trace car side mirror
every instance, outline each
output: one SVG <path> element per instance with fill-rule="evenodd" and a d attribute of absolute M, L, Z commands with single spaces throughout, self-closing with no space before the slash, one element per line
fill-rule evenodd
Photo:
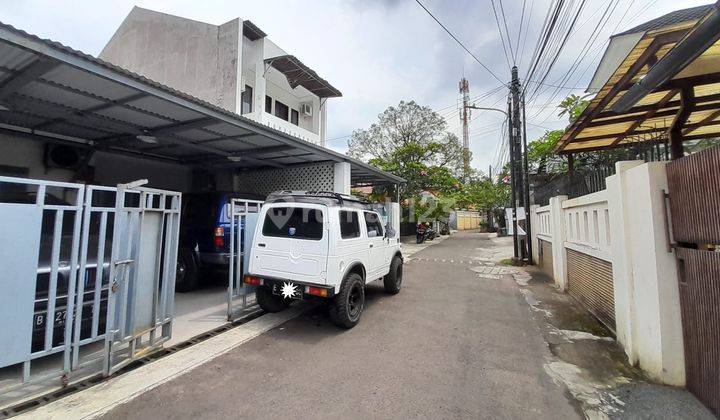
<path fill-rule="evenodd" d="M 385 237 L 388 238 L 393 238 L 397 235 L 396 234 L 395 230 L 391 227 L 387 227 L 385 231 Z"/>

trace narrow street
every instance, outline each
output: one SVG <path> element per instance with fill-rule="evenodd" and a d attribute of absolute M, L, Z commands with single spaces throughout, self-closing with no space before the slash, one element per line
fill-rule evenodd
<path fill-rule="evenodd" d="M 479 240 L 475 234 L 459 232 L 443 242 L 421 250 L 412 256 L 405 265 L 404 288 L 398 296 L 387 296 L 379 283 L 367 289 L 367 305 L 360 325 L 349 331 L 340 330 L 331 324 L 323 308 L 317 308 L 249 342 L 110 411 L 105 418 L 217 418 L 222 417 L 275 418 L 579 418 L 581 410 L 546 373 L 544 366 L 550 351 L 534 321 L 517 283 L 495 263 L 513 252 L 505 240 Z"/>

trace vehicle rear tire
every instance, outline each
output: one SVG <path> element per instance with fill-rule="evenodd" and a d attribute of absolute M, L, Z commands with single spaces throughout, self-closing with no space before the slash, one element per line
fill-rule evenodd
<path fill-rule="evenodd" d="M 389 273 L 383 278 L 384 288 L 387 293 L 392 294 L 396 294 L 400 292 L 402 286 L 403 266 L 403 261 L 401 257 L 395 256 L 392 261 Z"/>
<path fill-rule="evenodd" d="M 352 328 L 359 323 L 364 307 L 365 296 L 364 291 L 364 282 L 361 276 L 356 273 L 349 273 L 343 281 L 339 292 L 333 299 L 329 306 L 329 312 L 330 318 L 334 324 L 342 328 L 348 329 Z"/>
<path fill-rule="evenodd" d="M 185 248 L 180 248 L 178 251 L 178 258 L 176 272 L 176 276 L 175 291 L 183 293 L 195 290 L 198 286 L 198 267 L 194 257 L 194 253 L 191 249 Z"/>
<path fill-rule="evenodd" d="M 269 288 L 264 286 L 259 286 L 256 291 L 256 300 L 261 309 L 262 309 L 266 312 L 273 313 L 279 312 L 285 309 L 289 306 L 290 302 L 287 300 L 279 296 L 273 295 Z"/>

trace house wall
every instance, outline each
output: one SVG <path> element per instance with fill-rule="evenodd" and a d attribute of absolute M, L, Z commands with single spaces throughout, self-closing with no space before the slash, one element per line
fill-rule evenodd
<path fill-rule="evenodd" d="M 134 7 L 100 54 L 99 58 L 226 109 L 232 112 L 238 112 L 239 100 L 237 102 L 238 70 L 242 64 L 238 62 L 242 20 L 236 19 L 219 26 L 207 24 L 138 7 Z"/>
<path fill-rule="evenodd" d="M 247 85 L 253 87 L 253 112 L 245 116 L 313 143 L 321 145 L 324 138 L 324 130 L 321 130 L 323 114 L 320 110 L 320 99 L 301 86 L 291 88 L 285 75 L 271 67 L 265 69 L 264 60 L 270 58 L 288 54 L 267 38 L 255 41 L 243 37 L 242 56 L 242 72 L 243 88 Z M 265 113 L 265 94 L 299 112 L 301 103 L 310 102 L 313 107 L 313 115 L 309 117 L 300 114 L 297 126 L 286 120 L 280 119 L 274 115 L 274 105 L 271 113 Z M 264 75 L 264 80 L 258 80 L 258 75 Z"/>
<path fill-rule="evenodd" d="M 682 386 L 685 382 L 685 367 L 677 274 L 674 252 L 667 249 L 663 191 L 668 189 L 664 162 L 645 163 L 634 161 L 617 163 L 615 176 L 607 177 L 607 190 L 570 200 L 563 196 L 551 198 L 549 206 L 532 208 L 531 216 L 534 224 L 533 240 L 535 244 L 539 239 L 552 242 L 552 252 L 554 279 L 559 289 L 567 290 L 568 249 L 612 264 L 612 277 L 617 340 L 623 347 L 631 363 L 638 365 L 653 379 L 671 385 Z"/>
<path fill-rule="evenodd" d="M 134 7 L 100 54 L 99 58 L 238 114 L 242 113 L 241 95 L 247 85 L 253 88 L 253 112 L 244 116 L 315 144 L 324 145 L 326 111 L 320 108 L 320 99 L 301 86 L 292 90 L 285 76 L 273 68 L 265 69 L 264 59 L 288 54 L 267 38 L 252 41 L 242 35 L 243 20 L 235 19 L 219 26 L 196 21 L 146 9 Z M 298 111 L 300 103 L 311 102 L 313 107 L 313 117 L 299 116 L 298 126 L 265 112 L 265 94 Z"/>

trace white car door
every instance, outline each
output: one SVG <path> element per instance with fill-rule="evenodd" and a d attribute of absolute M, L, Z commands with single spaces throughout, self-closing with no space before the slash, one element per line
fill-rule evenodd
<path fill-rule="evenodd" d="M 363 214 L 365 223 L 368 246 L 370 268 L 369 266 L 368 270 L 367 281 L 371 281 L 377 279 L 385 274 L 384 270 L 386 255 L 386 242 L 384 238 L 384 230 L 378 214 L 370 211 L 364 211 Z"/>

